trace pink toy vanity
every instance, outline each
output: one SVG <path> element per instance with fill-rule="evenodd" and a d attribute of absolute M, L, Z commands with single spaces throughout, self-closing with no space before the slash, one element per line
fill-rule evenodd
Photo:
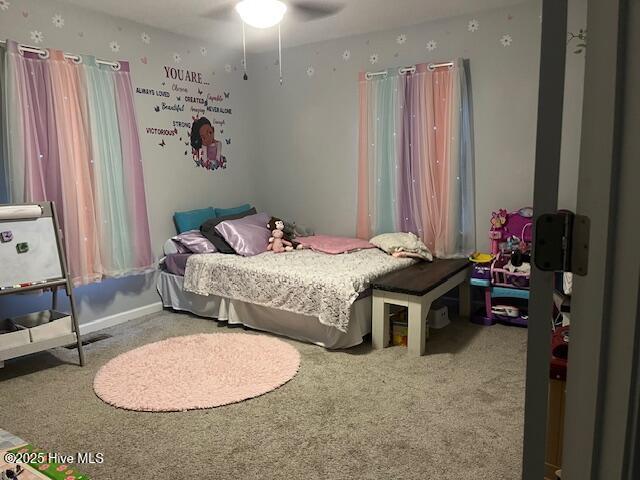
<path fill-rule="evenodd" d="M 503 209 L 492 213 L 490 235 L 492 260 L 485 263 L 474 263 L 471 285 L 484 289 L 485 309 L 472 317 L 475 324 L 492 325 L 498 322 L 511 325 L 526 327 L 528 320 L 527 304 L 529 297 L 529 291 L 533 213 L 531 208 L 526 207 L 511 213 Z"/>

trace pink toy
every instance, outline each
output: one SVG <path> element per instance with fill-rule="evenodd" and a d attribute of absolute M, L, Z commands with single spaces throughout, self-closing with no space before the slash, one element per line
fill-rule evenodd
<path fill-rule="evenodd" d="M 286 251 L 293 251 L 293 247 L 291 242 L 283 238 L 284 236 L 284 222 L 279 220 L 274 223 L 276 227 L 272 232 L 272 237 L 270 237 L 269 242 L 267 249 L 271 250 L 275 253 L 282 253 Z"/>

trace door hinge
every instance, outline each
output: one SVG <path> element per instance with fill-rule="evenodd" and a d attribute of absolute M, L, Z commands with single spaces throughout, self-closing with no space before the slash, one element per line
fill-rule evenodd
<path fill-rule="evenodd" d="M 589 243 L 590 221 L 588 217 L 575 214 L 569 211 L 562 210 L 552 214 L 543 214 L 537 219 L 535 227 L 533 257 L 534 263 L 540 270 L 547 271 L 570 272 L 583 276 L 588 273 L 588 263 Z"/>

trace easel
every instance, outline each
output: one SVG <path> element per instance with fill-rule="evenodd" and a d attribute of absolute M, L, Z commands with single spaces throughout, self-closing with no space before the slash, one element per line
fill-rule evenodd
<path fill-rule="evenodd" d="M 50 290 L 52 294 L 51 311 L 38 312 L 34 314 L 45 314 L 50 318 L 47 322 L 0 335 L 0 368 L 4 366 L 4 361 L 10 359 L 54 348 L 76 343 L 78 352 L 80 365 L 84 366 L 84 354 L 79 329 L 76 305 L 73 293 L 73 285 L 68 272 L 64 246 L 61 241 L 59 225 L 53 202 L 42 202 L 37 204 L 21 205 L 0 205 L 0 223 L 14 225 L 19 233 L 21 223 L 50 218 L 43 226 L 43 230 L 53 230 L 50 234 L 55 236 L 55 245 L 57 249 L 57 259 L 59 263 L 59 274 L 54 278 L 40 278 L 26 279 L 22 283 L 10 286 L 1 285 L 0 296 L 36 291 L 45 291 Z M 57 312 L 59 287 L 64 289 L 69 299 L 71 315 Z M 21 211 L 25 212 L 24 218 L 17 218 Z M 8 347 L 2 348 L 3 337 L 8 340 L 4 342 Z M 40 207 L 39 216 L 35 207 Z"/>

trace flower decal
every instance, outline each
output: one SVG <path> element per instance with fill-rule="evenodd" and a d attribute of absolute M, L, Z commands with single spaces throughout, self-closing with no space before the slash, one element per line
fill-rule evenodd
<path fill-rule="evenodd" d="M 244 58 L 240 60 L 241 67 L 245 68 L 244 67 L 246 66 L 246 62 Z"/>
<path fill-rule="evenodd" d="M 116 52 L 116 53 L 120 51 L 120 45 L 115 41 L 111 41 L 109 44 L 111 51 Z"/>
<path fill-rule="evenodd" d="M 437 47 L 437 42 L 433 40 L 430 40 L 426 45 L 426 49 L 429 51 L 434 51 Z"/>
<path fill-rule="evenodd" d="M 312 66 L 308 66 L 306 72 L 308 77 L 312 77 L 314 75 L 315 71 L 314 67 Z"/>
<path fill-rule="evenodd" d="M 351 57 L 351 53 L 348 49 L 343 52 L 342 57 L 344 61 L 349 61 Z"/>
<path fill-rule="evenodd" d="M 504 34 L 500 39 L 500 43 L 501 43 L 503 47 L 507 47 L 511 46 L 513 41 L 512 36 L 508 34 Z"/>
<path fill-rule="evenodd" d="M 224 67 L 225 72 L 230 73 L 232 70 L 232 66 L 230 64 L 226 64 Z"/>
<path fill-rule="evenodd" d="M 208 52 L 206 47 L 201 47 L 200 50 L 200 52 L 202 56 L 206 56 Z"/>
<path fill-rule="evenodd" d="M 372 54 L 371 54 L 369 58 L 369 62 L 372 64 L 376 64 L 378 62 L 379 58 L 378 54 L 376 53 Z"/>
<path fill-rule="evenodd" d="M 63 28 L 63 27 L 65 23 L 64 19 L 61 14 L 55 14 L 52 18 L 52 22 L 55 27 L 59 28 Z"/>
<path fill-rule="evenodd" d="M 473 19 L 468 22 L 468 31 L 470 32 L 474 32 L 478 31 L 479 27 L 479 22 L 477 19 Z"/>
<path fill-rule="evenodd" d="M 141 34 L 141 38 L 142 42 L 146 44 L 150 44 L 151 42 L 151 40 L 150 35 L 145 32 L 142 32 Z"/>
<path fill-rule="evenodd" d="M 407 39 L 407 36 L 404 34 L 400 34 L 396 39 L 397 44 L 403 45 L 402 44 L 406 43 Z"/>
<path fill-rule="evenodd" d="M 7 11 L 9 8 L 11 4 L 8 0 L 0 0 L 0 10 L 5 11 Z"/>
<path fill-rule="evenodd" d="M 178 53 L 174 53 L 173 55 L 173 59 L 175 63 L 180 63 L 182 60 L 182 58 L 180 54 Z"/>
<path fill-rule="evenodd" d="M 37 44 L 43 42 L 44 40 L 43 32 L 35 30 L 30 32 L 30 37 L 33 42 Z"/>

